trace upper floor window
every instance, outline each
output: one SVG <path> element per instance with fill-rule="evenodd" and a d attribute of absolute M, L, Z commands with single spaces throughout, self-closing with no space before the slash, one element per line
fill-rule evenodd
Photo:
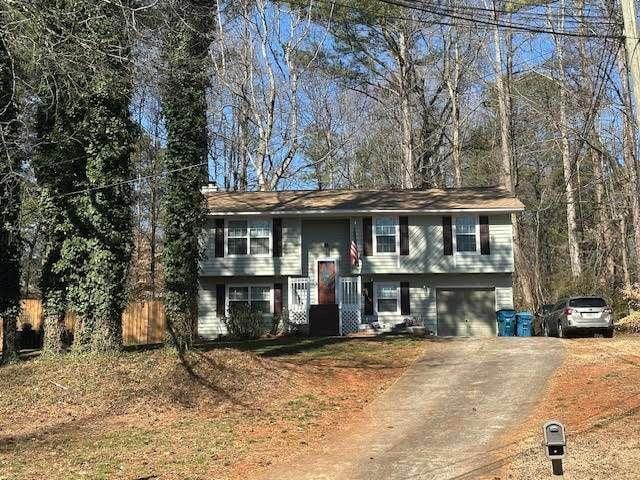
<path fill-rule="evenodd" d="M 271 242 L 271 223 L 269 220 L 257 219 L 255 220 L 229 220 L 227 231 L 227 251 L 228 255 L 247 255 L 262 256 L 270 254 Z"/>
<path fill-rule="evenodd" d="M 479 231 L 477 217 L 473 216 L 457 216 L 455 218 L 454 229 L 455 251 L 459 253 L 474 253 L 478 251 L 479 239 L 478 240 Z"/>
<path fill-rule="evenodd" d="M 394 217 L 376 217 L 374 225 L 374 250 L 376 254 L 394 254 L 398 252 L 398 220 Z"/>

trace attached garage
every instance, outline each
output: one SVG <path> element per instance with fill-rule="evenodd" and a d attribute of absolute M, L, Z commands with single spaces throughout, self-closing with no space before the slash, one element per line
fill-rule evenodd
<path fill-rule="evenodd" d="M 467 288 L 439 288 L 436 292 L 437 322 L 438 336 L 497 336 L 497 326 L 495 310 L 496 302 L 495 289 Z"/>

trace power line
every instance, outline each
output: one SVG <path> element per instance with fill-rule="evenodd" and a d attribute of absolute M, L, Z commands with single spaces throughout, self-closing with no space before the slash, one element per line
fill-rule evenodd
<path fill-rule="evenodd" d="M 453 7 L 438 3 L 434 3 L 426 1 L 412 0 L 421 5 L 454 12 L 464 10 L 475 12 L 483 12 L 492 15 L 497 14 L 515 16 L 526 18 L 534 18 L 547 21 L 550 18 L 558 18 L 562 16 L 567 20 L 576 21 L 579 19 L 606 20 L 606 23 L 619 23 L 607 15 L 600 15 L 580 14 L 572 13 L 567 19 L 567 15 L 559 14 L 554 12 L 544 13 L 533 12 L 513 11 L 495 8 L 488 8 L 479 6 L 463 5 L 457 5 Z M 411 0 L 402 0 L 406 3 Z"/>
<path fill-rule="evenodd" d="M 48 197 L 52 199 L 64 198 L 72 196 L 106 189 L 150 179 L 155 177 L 164 176 L 168 174 L 208 165 L 208 161 L 195 164 L 188 165 L 148 175 L 120 181 L 105 185 L 87 188 Z"/>
<path fill-rule="evenodd" d="M 470 23 L 464 24 L 432 19 L 427 22 L 431 25 L 436 25 L 470 29 L 483 29 L 488 30 L 492 27 L 507 28 L 527 31 L 535 33 L 557 34 L 574 37 L 596 38 L 605 39 L 615 39 L 620 40 L 624 37 L 620 35 L 606 35 L 584 34 L 566 31 L 560 31 L 554 32 L 551 30 L 540 28 L 536 28 L 520 24 L 499 22 L 491 20 L 478 20 L 474 17 L 465 17 L 457 16 L 458 18 Z M 410 22 L 422 25 L 427 23 L 424 19 L 395 15 L 379 13 L 332 0 L 315 0 L 319 3 L 331 6 L 338 6 L 361 14 L 373 16 L 380 19 Z M 380 2 L 405 8 L 409 10 L 416 10 L 431 13 L 433 12 L 427 10 L 383 0 L 377 0 Z M 443 12 L 435 12 L 434 15 L 446 17 L 453 17 L 453 15 Z"/>
<path fill-rule="evenodd" d="M 536 33 L 554 34 L 571 37 L 586 38 L 615 39 L 620 40 L 624 38 L 622 35 L 609 35 L 589 34 L 564 30 L 562 31 L 554 31 L 546 28 L 530 26 L 513 23 L 506 23 L 503 21 L 479 18 L 478 16 L 472 17 L 466 16 L 439 8 L 435 9 L 425 7 L 421 7 L 414 4 L 409 4 L 405 1 L 401 0 L 377 0 L 378 2 L 403 8 L 432 14 L 433 15 L 446 17 L 452 19 L 466 21 L 472 23 L 501 28 L 506 28 Z M 444 24 L 444 22 L 434 21 L 433 24 Z M 456 23 L 448 25 L 455 26 L 459 26 Z M 343 4 L 341 4 L 349 9 L 351 7 Z"/>

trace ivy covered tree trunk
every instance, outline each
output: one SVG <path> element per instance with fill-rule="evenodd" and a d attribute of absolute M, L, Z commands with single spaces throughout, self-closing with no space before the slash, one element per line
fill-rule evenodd
<path fill-rule="evenodd" d="M 0 319 L 3 325 L 3 349 L 2 362 L 12 361 L 17 355 L 16 333 L 17 321 L 20 309 L 20 258 L 21 252 L 20 229 L 20 212 L 21 202 L 20 179 L 21 157 L 18 145 L 17 107 L 15 100 L 15 78 L 14 71 L 15 65 L 10 53 L 5 36 L 0 32 Z"/>
<path fill-rule="evenodd" d="M 87 93 L 83 100 L 84 116 L 79 126 L 84 142 L 87 190 L 80 195 L 81 226 L 85 229 L 77 248 L 84 251 L 85 261 L 82 271 L 85 276 L 74 280 L 75 293 L 72 298 L 80 300 L 77 310 L 81 321 L 74 341 L 76 349 L 103 352 L 118 350 L 122 347 L 122 316 L 126 303 L 126 281 L 132 246 L 132 217 L 131 156 L 138 133 L 128 113 L 132 95 L 131 32 L 122 25 L 129 21 L 130 10 L 106 2 L 97 6 L 92 2 L 86 2 L 86 7 L 93 20 L 87 25 L 85 35 L 95 39 L 96 43 L 108 39 L 92 71 L 87 77 Z"/>
<path fill-rule="evenodd" d="M 52 219 L 43 282 L 47 350 L 55 353 L 62 350 L 63 312 L 71 309 L 77 316 L 74 334 L 74 349 L 78 351 L 114 351 L 122 347 L 121 318 L 126 302 L 126 282 L 132 242 L 131 179 L 130 159 L 137 131 L 129 117 L 129 107 L 132 95 L 131 32 L 130 28 L 132 11 L 128 2 L 113 3 L 85 1 L 55 3 L 44 12 L 46 24 L 42 34 L 50 45 L 45 73 L 50 76 L 43 84 L 37 131 L 40 138 L 36 174 L 44 190 L 47 213 Z M 75 76 L 70 79 L 65 62 L 71 57 Z"/>
<path fill-rule="evenodd" d="M 163 110 L 167 129 L 167 148 L 165 160 L 168 173 L 164 192 L 164 231 L 165 305 L 169 342 L 174 344 L 179 351 L 183 351 L 191 345 L 197 318 L 197 303 L 199 272 L 200 244 L 204 218 L 204 208 L 201 188 L 206 179 L 207 146 L 206 119 L 207 106 L 205 95 L 207 80 L 205 63 L 213 25 L 214 13 L 211 2 L 207 0 L 169 1 L 165 11 L 167 22 L 173 26 L 164 39 L 164 56 L 166 73 L 162 83 Z"/>
<path fill-rule="evenodd" d="M 44 323 L 43 354 L 61 354 L 64 349 L 64 317 L 69 303 L 68 299 L 72 281 L 86 278 L 83 266 L 84 250 L 76 247 L 82 243 L 78 207 L 82 199 L 70 193 L 86 188 L 86 163 L 83 145 L 76 141 L 74 134 L 80 119 L 84 117 L 83 110 L 70 101 L 63 87 L 64 83 L 50 76 L 45 81 L 37 112 L 35 130 L 37 148 L 32 159 L 35 174 L 42 191 L 42 215 L 49 220 L 45 228 L 45 255 L 40 284 L 42 296 Z"/>
<path fill-rule="evenodd" d="M 132 198 L 130 182 L 131 170 L 130 158 L 135 140 L 135 130 L 129 118 L 128 107 L 132 96 L 127 66 L 122 65 L 94 83 L 95 92 L 88 107 L 85 133 L 87 140 L 87 175 L 90 191 L 87 196 L 86 219 L 92 230 L 88 242 L 87 285 L 89 298 L 88 311 L 91 317 L 90 350 L 95 351 L 111 351 L 122 347 L 122 316 L 126 303 L 126 280 L 132 245 Z"/>

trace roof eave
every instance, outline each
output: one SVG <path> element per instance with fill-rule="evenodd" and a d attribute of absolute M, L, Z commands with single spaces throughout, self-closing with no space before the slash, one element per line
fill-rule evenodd
<path fill-rule="evenodd" d="M 477 213 L 515 213 L 524 211 L 524 207 L 496 207 L 492 208 L 474 207 L 469 208 L 426 209 L 422 210 L 410 209 L 334 209 L 280 210 L 263 211 L 259 210 L 249 211 L 219 211 L 209 208 L 207 213 L 211 216 L 235 216 L 239 217 L 252 216 L 345 216 L 394 214 L 436 214 Z"/>

